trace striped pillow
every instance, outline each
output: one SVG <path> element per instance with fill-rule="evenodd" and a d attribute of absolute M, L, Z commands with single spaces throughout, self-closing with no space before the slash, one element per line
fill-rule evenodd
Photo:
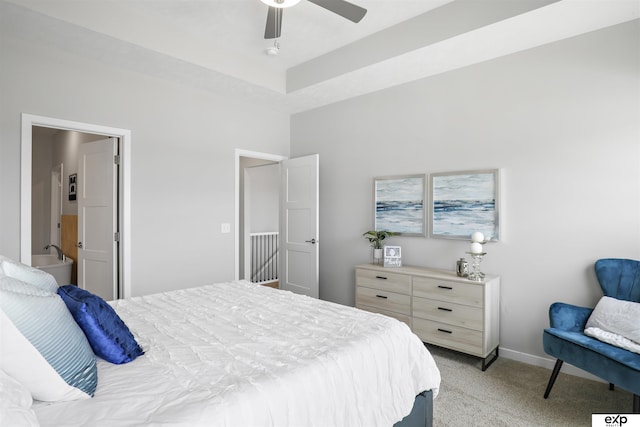
<path fill-rule="evenodd" d="M 20 263 L 4 256 L 0 255 L 0 276 L 5 275 L 33 285 L 53 293 L 57 292 L 58 285 L 53 275 L 50 274 L 43 270 Z"/>
<path fill-rule="evenodd" d="M 46 401 L 73 400 L 92 397 L 97 385 L 96 359 L 84 334 L 75 322 L 61 298 L 57 295 L 11 277 L 0 277 L 0 324 L 3 341 L 0 351 L 0 368 L 19 381 L 29 389 L 34 399 Z"/>

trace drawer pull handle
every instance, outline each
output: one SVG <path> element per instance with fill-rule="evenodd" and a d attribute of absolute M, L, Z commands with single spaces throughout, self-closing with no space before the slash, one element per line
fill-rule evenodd
<path fill-rule="evenodd" d="M 382 295 L 376 295 L 376 297 L 384 299 L 386 299 L 389 297 Z"/>
<path fill-rule="evenodd" d="M 377 280 L 378 279 L 386 280 L 389 278 L 382 276 L 375 276 Z"/>
<path fill-rule="evenodd" d="M 437 330 L 444 333 L 452 334 L 452 331 L 447 330 L 439 328 Z"/>
<path fill-rule="evenodd" d="M 448 286 L 438 285 L 438 288 L 442 289 L 451 290 L 454 288 Z"/>
<path fill-rule="evenodd" d="M 453 309 L 442 307 L 438 307 L 438 310 L 446 311 L 448 312 L 452 312 L 453 310 Z"/>

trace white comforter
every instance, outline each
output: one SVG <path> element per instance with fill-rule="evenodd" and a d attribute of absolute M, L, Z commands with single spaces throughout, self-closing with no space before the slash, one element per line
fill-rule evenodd
<path fill-rule="evenodd" d="M 34 408 L 42 426 L 129 426 L 152 425 L 195 426 L 391 426 L 410 412 L 416 395 L 425 390 L 439 390 L 440 374 L 431 355 L 406 325 L 393 319 L 348 307 L 238 281 L 112 302 L 114 307 L 146 351 L 145 355 L 126 365 L 116 365 L 100 360 L 98 387 L 94 399 L 54 404 L 35 403 Z"/>

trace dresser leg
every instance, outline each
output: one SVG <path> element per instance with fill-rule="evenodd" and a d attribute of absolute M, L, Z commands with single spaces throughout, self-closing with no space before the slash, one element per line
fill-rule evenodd
<path fill-rule="evenodd" d="M 499 357 L 499 347 L 496 347 L 495 351 L 495 355 L 489 360 L 488 359 L 492 356 L 490 355 L 486 358 L 482 358 L 482 368 L 481 368 L 483 372 Z"/>

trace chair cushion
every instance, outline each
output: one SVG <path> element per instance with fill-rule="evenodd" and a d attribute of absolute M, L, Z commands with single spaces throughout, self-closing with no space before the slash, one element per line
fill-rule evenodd
<path fill-rule="evenodd" d="M 640 372 L 640 355 L 603 342 L 588 336 L 581 332 L 569 331 L 565 331 L 553 328 L 547 328 L 544 332 L 569 342 L 583 349 L 588 349 Z M 554 353 L 553 355 L 563 360 L 567 360 Z"/>
<path fill-rule="evenodd" d="M 546 353 L 599 377 L 606 381 L 635 394 L 640 394 L 640 355 L 610 345 L 586 336 L 580 332 L 559 330 L 552 328 L 544 329 L 543 338 L 543 346 Z"/>

